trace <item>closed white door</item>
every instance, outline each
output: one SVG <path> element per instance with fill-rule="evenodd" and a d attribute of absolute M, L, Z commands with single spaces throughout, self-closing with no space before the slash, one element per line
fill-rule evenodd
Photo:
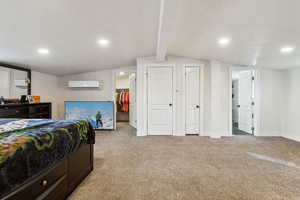
<path fill-rule="evenodd" d="M 129 121 L 130 125 L 134 127 L 134 128 L 138 127 L 135 125 L 137 125 L 136 108 L 136 73 L 131 73 L 129 77 L 129 106 L 130 104 L 129 113 Z"/>
<path fill-rule="evenodd" d="M 239 75 L 239 129 L 250 134 L 252 134 L 253 119 L 252 116 L 253 111 L 252 106 L 253 99 L 252 95 L 253 83 L 252 76 L 253 78 L 252 71 L 244 71 L 246 72 L 241 72 Z"/>
<path fill-rule="evenodd" d="M 173 67 L 149 67 L 148 70 L 148 135 L 173 135 Z"/>
<path fill-rule="evenodd" d="M 186 134 L 200 134 L 200 68 L 198 67 L 186 67 L 185 72 L 185 76 L 186 96 L 185 94 L 186 100 L 185 99 L 186 104 L 186 119 L 185 117 L 186 123 Z"/>

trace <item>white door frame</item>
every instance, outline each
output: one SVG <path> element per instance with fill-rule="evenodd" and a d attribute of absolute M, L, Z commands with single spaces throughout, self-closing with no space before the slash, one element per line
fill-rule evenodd
<path fill-rule="evenodd" d="M 128 67 L 120 68 L 112 70 L 112 99 L 113 97 L 112 101 L 114 102 L 114 130 L 116 130 L 117 123 L 116 120 L 117 107 L 116 106 L 116 96 L 115 98 L 116 90 L 116 81 L 118 74 L 118 73 L 123 72 L 127 72 L 131 73 L 130 72 L 138 74 L 137 73 L 137 68 L 134 66 L 130 67 Z"/>
<path fill-rule="evenodd" d="M 248 70 L 252 70 L 254 73 L 255 78 L 254 81 L 254 103 L 255 103 L 253 111 L 254 117 L 253 122 L 254 126 L 254 130 L 253 135 L 255 136 L 259 136 L 260 118 L 260 72 L 256 67 L 230 67 L 229 74 L 229 136 L 233 136 L 233 132 L 232 117 L 233 119 L 232 112 L 232 77 L 233 71 L 239 70 L 241 71 Z"/>
<path fill-rule="evenodd" d="M 131 73 L 129 77 L 129 85 L 130 83 L 129 90 L 129 95 L 131 99 L 133 96 L 132 93 L 133 95 L 131 84 L 132 83 L 131 80 L 134 75 L 134 88 L 135 94 L 134 92 L 135 99 L 134 104 L 133 101 L 131 100 L 129 102 L 129 123 L 132 127 L 136 128 L 137 126 L 137 115 L 136 117 L 137 111 L 137 106 L 136 101 L 137 103 L 136 97 L 136 93 L 137 89 L 136 91 L 137 80 L 136 75 L 137 77 L 137 72 L 131 72 Z M 133 120 L 133 116 L 135 116 L 135 120 Z M 134 105 L 132 109 L 132 105 L 133 103 Z"/>
<path fill-rule="evenodd" d="M 200 118 L 199 116 L 200 121 L 200 125 L 199 127 L 200 131 L 199 136 L 205 136 L 204 131 L 204 91 L 204 65 L 198 64 L 184 64 L 183 67 L 183 77 L 184 75 L 183 82 L 183 105 L 184 121 L 183 119 L 184 127 L 184 135 L 186 135 L 186 95 L 186 75 L 185 75 L 187 66 L 188 67 L 197 67 L 201 70 L 199 70 L 200 74 L 199 78 L 200 90 L 199 94 L 200 96 L 199 101 L 200 99 Z"/>
<path fill-rule="evenodd" d="M 147 104 L 146 102 L 147 108 L 147 114 L 146 112 L 147 120 L 147 125 L 146 134 L 149 135 L 148 129 L 149 121 L 149 110 L 148 99 L 149 91 L 148 93 L 149 79 L 149 75 L 148 77 L 149 72 L 149 68 L 163 68 L 168 67 L 172 69 L 173 90 L 172 97 L 173 95 L 172 112 L 172 136 L 174 136 L 176 128 L 176 84 L 176 75 L 175 64 L 148 64 L 150 65 L 146 65 L 146 73 L 147 77 L 146 84 L 146 94 Z"/>

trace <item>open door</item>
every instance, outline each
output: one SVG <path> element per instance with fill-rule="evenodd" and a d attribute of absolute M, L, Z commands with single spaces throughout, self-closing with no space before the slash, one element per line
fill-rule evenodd
<path fill-rule="evenodd" d="M 239 103 L 238 108 L 239 106 L 239 123 L 238 127 L 240 130 L 250 134 L 253 134 L 253 87 L 253 72 L 251 71 L 244 71 L 239 73 Z"/>

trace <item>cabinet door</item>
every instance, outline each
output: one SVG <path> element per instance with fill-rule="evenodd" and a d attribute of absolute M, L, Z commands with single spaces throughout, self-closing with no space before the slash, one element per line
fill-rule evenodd
<path fill-rule="evenodd" d="M 50 119 L 51 117 L 51 106 L 50 104 L 46 104 L 44 105 L 33 105 L 29 106 L 29 118 L 36 119 Z"/>

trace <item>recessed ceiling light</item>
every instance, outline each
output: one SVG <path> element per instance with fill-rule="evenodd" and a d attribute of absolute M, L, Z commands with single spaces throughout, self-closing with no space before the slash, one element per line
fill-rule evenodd
<path fill-rule="evenodd" d="M 281 49 L 281 53 L 284 53 L 285 54 L 293 52 L 295 48 L 291 46 L 286 46 L 282 48 Z"/>
<path fill-rule="evenodd" d="M 119 74 L 120 76 L 125 75 L 125 72 L 120 72 Z"/>
<path fill-rule="evenodd" d="M 228 45 L 230 43 L 230 39 L 225 37 L 224 38 L 220 38 L 218 42 L 220 44 L 218 45 L 224 46 Z"/>
<path fill-rule="evenodd" d="M 49 50 L 44 48 L 40 48 L 39 50 L 38 48 L 38 53 L 41 54 L 46 55 L 44 54 L 48 54 L 51 52 Z"/>
<path fill-rule="evenodd" d="M 101 39 L 97 42 L 100 43 L 98 44 L 105 47 L 109 45 L 110 43 L 111 42 L 107 39 Z"/>

